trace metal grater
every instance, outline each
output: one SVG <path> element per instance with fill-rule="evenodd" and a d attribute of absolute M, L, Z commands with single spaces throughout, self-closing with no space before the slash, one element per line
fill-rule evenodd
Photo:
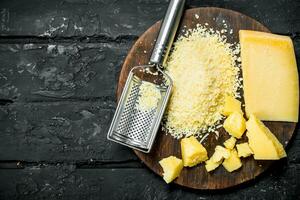
<path fill-rule="evenodd" d="M 185 0 L 171 0 L 160 30 L 156 43 L 151 56 L 149 65 L 137 66 L 132 69 L 129 74 L 125 85 L 112 122 L 108 134 L 107 138 L 113 141 L 141 151 L 146 153 L 150 152 L 152 146 L 168 101 L 172 87 L 172 80 L 161 68 L 165 63 L 177 30 L 184 7 Z M 140 87 L 145 81 L 155 85 L 155 86 L 159 91 L 161 96 L 155 108 L 148 110 L 143 110 L 139 109 Z"/>

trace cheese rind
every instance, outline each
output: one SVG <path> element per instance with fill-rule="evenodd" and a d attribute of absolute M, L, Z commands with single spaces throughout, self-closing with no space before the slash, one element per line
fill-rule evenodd
<path fill-rule="evenodd" d="M 245 105 L 246 115 L 255 114 L 260 120 L 275 121 L 285 121 L 296 122 L 298 121 L 299 99 L 299 88 L 297 67 L 295 55 L 292 41 L 289 37 L 267 33 L 254 31 L 240 30 L 239 34 L 241 47 L 241 55 L 243 76 L 244 92 Z"/>

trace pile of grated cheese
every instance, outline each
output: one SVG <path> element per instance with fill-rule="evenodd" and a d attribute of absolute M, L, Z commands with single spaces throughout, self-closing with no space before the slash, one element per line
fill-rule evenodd
<path fill-rule="evenodd" d="M 218 133 L 216 130 L 222 126 L 220 122 L 222 119 L 221 111 L 224 105 L 224 97 L 227 95 L 232 95 L 239 98 L 238 90 L 241 86 L 241 79 L 239 79 L 240 64 L 239 63 L 239 45 L 227 43 L 226 38 L 222 33 L 198 24 L 196 29 L 189 30 L 175 42 L 173 50 L 170 55 L 166 65 L 166 71 L 173 80 L 173 89 L 164 118 L 163 123 L 164 128 L 175 138 L 187 137 L 193 135 L 197 137 L 201 137 L 205 134 L 212 132 Z"/>
<path fill-rule="evenodd" d="M 159 89 L 157 89 L 155 85 L 149 82 L 147 82 L 143 81 L 140 87 L 140 89 L 138 101 L 138 108 L 142 111 L 150 111 L 155 108 L 156 108 L 159 101 L 161 97 L 161 93 L 160 93 Z"/>

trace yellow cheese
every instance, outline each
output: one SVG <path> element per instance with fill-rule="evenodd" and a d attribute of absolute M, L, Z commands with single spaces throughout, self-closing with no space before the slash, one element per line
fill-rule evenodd
<path fill-rule="evenodd" d="M 197 136 L 206 134 L 208 129 L 214 129 L 215 125 L 219 125 L 222 118 L 221 112 L 224 106 L 224 98 L 226 95 L 239 96 L 237 89 L 240 84 L 238 77 L 240 69 L 236 64 L 235 60 L 237 59 L 239 52 L 234 45 L 230 44 L 225 38 L 226 34 L 222 35 L 197 23 L 197 28 L 188 30 L 175 41 L 173 50 L 170 55 L 166 64 L 166 71 L 172 79 L 173 83 L 172 93 L 164 117 L 164 126 L 172 136 L 178 139 L 184 137 L 193 135 Z"/>
<path fill-rule="evenodd" d="M 226 131 L 232 136 L 236 137 L 237 138 L 241 138 L 246 129 L 245 120 L 242 114 L 238 112 L 233 112 L 235 113 L 230 114 L 224 122 L 223 126 Z"/>
<path fill-rule="evenodd" d="M 228 116 L 232 113 L 234 112 L 238 112 L 242 113 L 241 106 L 241 102 L 234 98 L 235 97 L 230 96 L 226 95 L 228 96 L 225 96 L 225 102 L 224 107 L 222 111 L 222 113 L 224 116 Z"/>
<path fill-rule="evenodd" d="M 282 145 L 266 126 L 254 115 L 250 115 L 250 117 L 246 124 L 247 130 L 247 134 L 249 145 L 252 150 L 254 154 L 254 159 L 261 160 L 276 160 L 286 156 L 286 153 L 283 146 Z"/>
<path fill-rule="evenodd" d="M 297 67 L 292 40 L 288 37 L 267 33 L 252 31 L 241 30 L 239 33 L 241 46 L 241 55 L 243 76 L 245 107 L 247 116 L 254 113 L 260 120 L 277 121 L 285 121 L 296 122 L 298 121 L 299 99 L 299 88 Z"/>
<path fill-rule="evenodd" d="M 231 150 L 232 149 L 234 148 L 236 142 L 236 138 L 232 137 L 231 137 L 228 139 L 223 143 L 226 148 Z"/>
<path fill-rule="evenodd" d="M 160 161 L 159 162 L 159 163 L 163 169 L 163 178 L 167 184 L 171 182 L 177 177 L 178 177 L 183 167 L 183 163 L 181 159 L 179 159 L 174 156 L 170 156 L 170 157 L 165 158 Z"/>
<path fill-rule="evenodd" d="M 210 159 L 214 162 L 216 163 L 222 161 L 223 158 L 229 158 L 230 154 L 230 150 L 227 149 L 219 145 L 218 145 L 215 147 L 215 151 L 213 155 L 212 155 Z"/>
<path fill-rule="evenodd" d="M 183 138 L 181 141 L 181 150 L 183 162 L 183 165 L 191 167 L 196 165 L 203 161 L 207 160 L 208 159 L 207 152 L 206 150 L 198 140 L 193 136 L 192 136 L 188 138 Z"/>
<path fill-rule="evenodd" d="M 230 154 L 230 157 L 224 160 L 222 164 L 227 171 L 230 172 L 234 171 L 240 168 L 242 165 L 240 158 L 239 158 L 237 153 L 236 150 L 232 150 Z"/>
<path fill-rule="evenodd" d="M 140 87 L 140 91 L 138 101 L 138 108 L 142 111 L 150 111 L 157 107 L 157 105 L 161 97 L 161 95 L 159 89 L 156 88 L 156 85 L 149 82 L 143 81 Z"/>
<path fill-rule="evenodd" d="M 249 144 L 247 142 L 245 143 L 237 144 L 236 147 L 238 152 L 238 156 L 241 157 L 247 157 L 253 154 L 253 153 L 250 147 L 249 148 Z"/>
<path fill-rule="evenodd" d="M 207 172 L 208 172 L 215 170 L 220 164 L 221 166 L 222 160 L 218 161 L 220 162 L 215 162 L 211 160 L 213 159 L 208 159 L 210 160 L 205 161 L 205 167 Z"/>

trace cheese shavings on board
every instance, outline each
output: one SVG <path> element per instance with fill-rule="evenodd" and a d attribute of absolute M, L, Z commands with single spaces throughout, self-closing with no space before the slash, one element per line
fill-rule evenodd
<path fill-rule="evenodd" d="M 238 76 L 240 70 L 238 62 L 239 49 L 238 45 L 226 42 L 226 37 L 219 32 L 202 26 L 198 24 L 196 29 L 189 30 L 175 42 L 173 50 L 170 55 L 166 67 L 166 71 L 173 80 L 173 85 L 172 94 L 164 118 L 164 127 L 173 137 L 178 138 L 190 136 L 200 136 L 208 132 L 215 132 L 222 117 L 221 113 L 224 106 L 224 99 L 226 95 L 240 97 L 237 91 L 241 86 L 241 81 Z"/>

